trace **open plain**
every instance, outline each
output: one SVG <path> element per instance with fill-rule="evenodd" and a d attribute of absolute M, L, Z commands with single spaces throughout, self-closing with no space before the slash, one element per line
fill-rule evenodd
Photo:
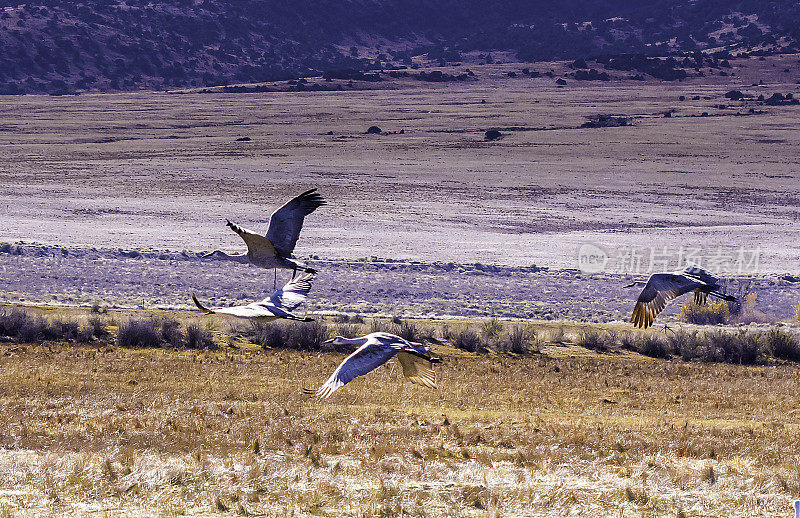
<path fill-rule="evenodd" d="M 760 321 L 789 328 L 800 296 L 800 131 L 800 105 L 767 106 L 757 96 L 800 92 L 798 55 L 731 60 L 733 75 L 695 77 L 679 82 L 635 81 L 616 70 L 610 82 L 508 76 L 524 66 L 561 76 L 570 69 L 563 62 L 470 66 L 476 78 L 467 82 L 425 83 L 402 79 L 345 91 L 233 93 L 196 91 L 1 97 L 0 102 L 0 301 L 48 315 L 84 315 L 91 304 L 106 308 L 112 328 L 134 316 L 170 312 L 185 322 L 209 323 L 219 350 L 125 349 L 108 340 L 95 343 L 0 344 L 0 513 L 5 516 L 162 516 L 223 514 L 281 516 L 789 516 L 792 499 L 800 497 L 798 367 L 783 360 L 748 366 L 648 358 L 626 350 L 600 354 L 575 346 L 583 329 L 623 330 L 636 294 L 620 286 L 655 269 L 675 269 L 690 250 L 724 275 L 729 293 L 750 294 Z M 533 355 L 473 354 L 437 343 L 439 390 L 403 384 L 392 365 L 349 384 L 324 403 L 304 399 L 299 389 L 321 384 L 343 354 L 284 351 L 225 341 L 228 323 L 188 312 L 190 292 L 221 306 L 259 299 L 272 290 L 273 272 L 199 257 L 206 250 L 243 251 L 243 242 L 224 226 L 225 218 L 264 232 L 271 212 L 288 197 L 315 186 L 330 203 L 308 217 L 295 253 L 320 271 L 307 306 L 308 312 L 416 316 L 442 327 L 489 315 L 527 323 L 537 344 Z M 588 243 L 605 251 L 611 260 L 605 272 L 578 272 L 579 249 Z M 624 126 L 595 128 L 583 124 L 600 113 L 627 118 Z M 659 319 L 672 322 L 682 303 L 674 301 Z M 723 96 L 732 89 L 750 95 L 738 101 Z M 486 140 L 489 129 L 500 130 L 501 139 Z"/>

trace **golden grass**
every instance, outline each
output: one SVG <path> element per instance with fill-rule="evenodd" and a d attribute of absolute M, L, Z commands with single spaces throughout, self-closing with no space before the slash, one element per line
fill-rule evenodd
<path fill-rule="evenodd" d="M 444 361 L 437 368 L 440 390 L 428 390 L 402 382 L 398 368 L 390 364 L 348 384 L 323 403 L 303 398 L 299 389 L 321 384 L 344 355 L 262 350 L 247 344 L 215 351 L 133 350 L 104 346 L 1 346 L 0 357 L 0 503 L 7 515 L 167 515 L 224 513 L 275 516 L 506 516 L 621 515 L 750 516 L 788 514 L 791 499 L 800 496 L 800 427 L 797 423 L 798 368 L 792 364 L 752 367 L 654 360 L 631 353 L 601 354 L 547 340 L 541 356 L 511 357 L 493 354 L 478 356 L 442 346 L 435 349 Z M 548 338 L 577 337 L 580 331 L 549 323 Z"/>

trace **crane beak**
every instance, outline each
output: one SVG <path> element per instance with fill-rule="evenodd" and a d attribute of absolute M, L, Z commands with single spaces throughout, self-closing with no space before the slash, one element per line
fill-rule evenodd
<path fill-rule="evenodd" d="M 623 288 L 630 288 L 636 286 L 638 283 L 638 281 L 635 281 L 627 285 L 623 286 Z"/>
<path fill-rule="evenodd" d="M 330 339 L 323 341 L 322 344 L 333 344 L 333 343 L 335 339 Z"/>

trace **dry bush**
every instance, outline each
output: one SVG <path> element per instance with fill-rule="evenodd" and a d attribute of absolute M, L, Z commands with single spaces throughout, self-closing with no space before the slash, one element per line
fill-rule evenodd
<path fill-rule="evenodd" d="M 681 331 L 669 335 L 661 336 L 649 334 L 632 337 L 624 336 L 621 341 L 622 348 L 634 350 L 644 355 L 657 358 L 668 358 L 674 355 L 678 355 L 685 361 L 699 360 L 705 362 L 713 362 L 737 364 L 761 364 L 769 354 L 769 347 L 763 334 L 759 333 L 747 332 L 743 330 L 736 333 L 721 331 L 702 333 Z"/>
<path fill-rule="evenodd" d="M 347 338 L 353 338 L 361 335 L 363 329 L 361 325 L 352 323 L 341 323 L 336 326 L 335 334 Z"/>
<path fill-rule="evenodd" d="M 728 322 L 730 315 L 728 304 L 726 301 L 718 300 L 708 300 L 705 304 L 699 305 L 695 303 L 692 297 L 682 306 L 679 319 L 684 322 L 701 325 L 709 325 L 724 324 Z"/>
<path fill-rule="evenodd" d="M 406 340 L 416 342 L 420 340 L 421 331 L 419 327 L 412 322 L 407 321 L 403 321 L 399 326 L 396 334 L 402 338 Z"/>
<path fill-rule="evenodd" d="M 52 321 L 42 315 L 34 315 L 22 309 L 14 309 L 0 313 L 0 335 L 15 340 L 21 343 L 42 343 L 46 341 L 62 341 L 86 343 L 96 338 L 101 338 L 108 335 L 107 331 L 104 326 L 97 325 L 91 318 L 87 325 L 81 325 L 77 319 L 72 320 L 61 318 Z"/>
<path fill-rule="evenodd" d="M 395 331 L 395 327 L 391 322 L 377 318 L 372 318 L 370 324 L 370 332 L 387 332 L 391 333 Z"/>
<path fill-rule="evenodd" d="M 498 352 L 520 354 L 528 354 L 538 352 L 537 336 L 534 330 L 524 325 L 514 325 L 497 343 L 496 349 Z"/>
<path fill-rule="evenodd" d="M 103 307 L 100 306 L 99 302 L 95 301 L 92 305 L 89 311 L 93 314 L 107 314 L 108 312 L 107 308 Z"/>
<path fill-rule="evenodd" d="M 503 323 L 499 319 L 495 318 L 490 319 L 485 321 L 481 324 L 481 332 L 486 341 L 491 341 L 501 336 L 503 332 L 504 328 Z"/>
<path fill-rule="evenodd" d="M 186 348 L 191 349 L 211 349 L 215 348 L 212 333 L 208 330 L 196 324 L 191 324 L 186 326 L 185 343 Z"/>
<path fill-rule="evenodd" d="M 800 342 L 795 334 L 779 329 L 773 329 L 764 335 L 764 346 L 767 352 L 776 358 L 793 361 L 800 361 Z"/>
<path fill-rule="evenodd" d="M 14 308 L 9 311 L 4 308 L 0 314 L 0 336 L 15 338 L 22 327 L 28 324 L 31 318 L 27 311 L 18 308 Z"/>
<path fill-rule="evenodd" d="M 360 314 L 356 314 L 352 316 L 345 314 L 338 314 L 333 317 L 334 323 L 343 323 L 364 324 L 365 322 L 364 318 Z"/>
<path fill-rule="evenodd" d="M 250 323 L 250 329 L 245 331 L 245 335 L 254 343 L 261 346 L 263 349 L 274 348 L 290 348 L 290 339 L 287 327 L 284 323 L 276 323 L 270 324 L 254 321 Z"/>
<path fill-rule="evenodd" d="M 252 322 L 247 336 L 251 341 L 265 349 L 271 348 L 276 349 L 280 348 L 313 351 L 318 351 L 322 349 L 322 344 L 328 337 L 329 332 L 326 324 L 319 321 L 309 322 L 275 322 L 268 324 L 260 322 Z"/>
<path fill-rule="evenodd" d="M 680 330 L 671 334 L 667 337 L 669 349 L 675 354 L 679 355 L 684 361 L 690 361 L 698 357 L 700 353 L 698 345 L 704 338 L 696 331 L 688 332 Z"/>
<path fill-rule="evenodd" d="M 657 358 L 669 358 L 673 352 L 667 342 L 661 338 L 651 334 L 640 334 L 635 339 L 633 343 L 634 350 L 646 356 Z"/>
<path fill-rule="evenodd" d="M 151 319 L 133 319 L 125 322 L 119 326 L 117 339 L 117 343 L 120 347 L 141 348 L 153 348 L 161 346 L 161 337 L 158 322 Z"/>
<path fill-rule="evenodd" d="M 748 333 L 744 330 L 735 334 L 719 331 L 703 335 L 703 341 L 702 354 L 698 356 L 704 361 L 733 363 L 738 364 L 753 364 L 762 361 L 765 350 L 761 334 L 757 333 Z"/>
<path fill-rule="evenodd" d="M 614 349 L 617 341 L 615 335 L 607 331 L 588 329 L 581 332 L 576 345 L 589 349 L 600 352 L 608 351 Z"/>
<path fill-rule="evenodd" d="M 486 345 L 479 334 L 469 327 L 466 327 L 453 334 L 453 344 L 455 347 L 469 352 L 482 353 L 486 351 Z"/>
<path fill-rule="evenodd" d="M 588 120 L 581 125 L 582 128 L 596 128 L 619 127 L 632 125 L 632 118 L 624 116 L 619 116 L 608 114 L 598 114 L 586 117 Z"/>
<path fill-rule="evenodd" d="M 729 306 L 730 316 L 727 322 L 738 324 L 763 323 L 769 323 L 774 321 L 768 316 L 755 308 L 757 293 L 753 291 L 744 290 L 739 297 L 740 302 L 731 302 Z"/>
<path fill-rule="evenodd" d="M 321 349 L 322 344 L 328 337 L 328 332 L 327 325 L 323 322 L 315 320 L 308 322 L 294 323 L 290 326 L 294 331 L 294 338 L 297 349 L 312 351 L 317 351 Z"/>
<path fill-rule="evenodd" d="M 633 351 L 638 351 L 636 345 L 638 337 L 638 333 L 624 332 L 620 337 L 619 341 L 621 349 Z"/>
<path fill-rule="evenodd" d="M 557 328 L 550 330 L 548 340 L 550 343 L 562 344 L 567 340 L 566 333 L 564 326 L 558 326 Z"/>
<path fill-rule="evenodd" d="M 154 321 L 159 329 L 159 333 L 162 341 L 174 347 L 181 347 L 184 342 L 184 336 L 180 328 L 181 327 L 180 323 L 177 319 L 170 317 L 162 317 L 162 318 Z"/>
<path fill-rule="evenodd" d="M 91 330 L 92 335 L 97 338 L 103 338 L 108 337 L 110 333 L 108 329 L 108 324 L 106 320 L 101 317 L 97 315 L 93 315 L 88 318 L 87 325 Z"/>

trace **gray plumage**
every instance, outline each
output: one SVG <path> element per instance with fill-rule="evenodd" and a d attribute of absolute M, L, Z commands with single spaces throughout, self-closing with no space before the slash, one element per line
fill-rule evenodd
<path fill-rule="evenodd" d="M 192 298 L 197 307 L 202 311 L 208 314 L 223 314 L 246 319 L 253 319 L 263 321 L 270 321 L 282 318 L 301 321 L 312 321 L 312 318 L 296 316 L 291 312 L 301 305 L 307 298 L 315 274 L 308 273 L 301 277 L 296 277 L 291 280 L 282 288 L 276 291 L 263 300 L 249 304 L 229 307 L 217 307 L 209 308 L 202 305 L 193 292 Z"/>
<path fill-rule="evenodd" d="M 737 299 L 722 292 L 719 278 L 710 272 L 698 266 L 690 266 L 683 270 L 671 273 L 660 273 L 651 275 L 638 298 L 630 321 L 637 327 L 646 328 L 650 326 L 669 301 L 688 292 L 694 291 L 695 303 L 699 305 L 705 304 L 709 294 L 713 295 L 724 300 L 733 301 Z M 627 287 L 642 283 L 634 282 Z"/>
<path fill-rule="evenodd" d="M 263 268 L 281 268 L 311 272 L 316 271 L 300 262 L 292 255 L 301 231 L 305 217 L 326 203 L 315 188 L 304 192 L 289 201 L 272 214 L 266 236 L 242 227 L 228 220 L 226 225 L 243 239 L 248 249 L 246 254 L 234 255 L 227 254 L 221 251 L 215 251 L 204 256 L 246 263 L 250 263 Z"/>
<path fill-rule="evenodd" d="M 439 362 L 438 358 L 431 357 L 429 350 L 423 345 L 408 341 L 396 335 L 383 332 L 376 332 L 357 338 L 350 339 L 339 336 L 326 342 L 337 345 L 351 344 L 360 346 L 353 353 L 343 360 L 327 381 L 318 390 L 303 389 L 306 394 L 314 395 L 320 398 L 327 398 L 336 390 L 359 376 L 366 374 L 377 368 L 396 356 L 402 367 L 404 376 L 410 382 L 432 388 L 436 388 L 436 379 L 431 364 Z"/>

